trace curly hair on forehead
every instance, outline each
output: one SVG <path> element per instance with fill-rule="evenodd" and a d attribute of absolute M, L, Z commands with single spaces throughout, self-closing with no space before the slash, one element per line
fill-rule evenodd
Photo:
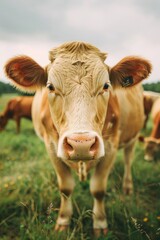
<path fill-rule="evenodd" d="M 51 51 L 49 51 L 49 59 L 51 62 L 54 61 L 57 56 L 57 55 L 61 54 L 65 54 L 69 53 L 78 55 L 82 55 L 85 54 L 85 55 L 89 53 L 93 53 L 100 57 L 103 61 L 105 61 L 107 54 L 100 51 L 99 49 L 92 45 L 88 43 L 82 42 L 76 41 L 78 42 L 68 42 L 63 44 L 58 47 L 51 49 Z"/>

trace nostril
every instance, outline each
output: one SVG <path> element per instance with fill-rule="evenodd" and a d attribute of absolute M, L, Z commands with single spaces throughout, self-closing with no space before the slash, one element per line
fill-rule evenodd
<path fill-rule="evenodd" d="M 98 144 L 98 139 L 99 138 L 95 137 L 95 141 L 94 142 L 91 146 L 90 148 L 90 152 L 94 152 L 95 153 L 97 151 L 99 143 Z"/>
<path fill-rule="evenodd" d="M 63 142 L 63 151 L 66 157 L 71 160 L 85 160 L 85 161 L 93 159 L 98 156 L 100 144 L 98 136 L 97 136 L 90 134 L 86 134 L 80 133 L 82 134 L 74 134 L 67 136 L 64 137 Z"/>
<path fill-rule="evenodd" d="M 72 152 L 74 149 L 71 144 L 68 143 L 68 139 L 66 138 L 65 138 L 63 143 L 64 147 L 64 149 L 68 152 Z"/>

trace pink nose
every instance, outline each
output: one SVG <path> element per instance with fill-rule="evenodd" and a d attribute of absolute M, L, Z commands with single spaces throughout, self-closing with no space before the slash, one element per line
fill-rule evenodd
<path fill-rule="evenodd" d="M 63 143 L 64 149 L 70 160 L 89 160 L 94 159 L 97 153 L 99 145 L 98 137 L 92 134 L 86 133 L 75 133 L 77 134 L 73 134 L 65 138 Z"/>

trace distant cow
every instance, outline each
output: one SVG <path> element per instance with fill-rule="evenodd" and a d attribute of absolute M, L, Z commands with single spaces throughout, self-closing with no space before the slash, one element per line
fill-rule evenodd
<path fill-rule="evenodd" d="M 31 120 L 31 108 L 33 100 L 33 97 L 25 96 L 19 96 L 9 100 L 9 101 L 4 111 L 0 116 L 0 131 L 3 130 L 8 122 L 8 120 L 12 119 L 16 121 L 17 134 L 18 133 L 20 132 L 20 124 L 21 118 L 26 118 Z"/>
<path fill-rule="evenodd" d="M 153 105 L 155 101 L 159 98 L 160 100 L 160 93 L 158 93 L 150 91 L 145 91 L 143 92 L 144 98 L 144 107 L 145 117 L 144 128 L 146 128 L 147 123 L 149 116 L 150 113 Z"/>
<path fill-rule="evenodd" d="M 125 175 L 124 173 L 123 188 L 125 193 L 130 194 L 133 186 L 131 172 L 131 164 L 134 146 L 138 134 L 144 123 L 143 93 L 141 85 L 138 83 L 148 76 L 151 71 L 151 65 L 147 60 L 137 57 L 126 57 L 123 59 L 112 68 L 105 64 L 106 54 L 95 47 L 89 44 L 81 42 L 66 43 L 57 48 L 51 50 L 49 56 L 50 62 L 44 69 L 32 59 L 26 56 L 19 56 L 9 60 L 5 67 L 6 74 L 11 80 L 13 84 L 22 90 L 27 91 L 37 91 L 33 103 L 32 113 L 34 126 L 37 133 L 44 141 L 49 154 L 52 160 L 57 176 L 60 192 L 61 190 L 61 202 L 59 214 L 55 228 L 55 230 L 61 231 L 67 228 L 70 222 L 72 211 L 71 194 L 75 185 L 71 172 L 72 168 L 78 173 L 80 180 L 85 180 L 87 173 L 94 166 L 95 170 L 91 178 L 90 187 L 91 192 L 94 198 L 93 215 L 93 226 L 95 235 L 107 234 L 107 223 L 104 203 L 104 199 L 108 177 L 114 162 L 118 148 L 123 147 L 124 149 Z"/>
<path fill-rule="evenodd" d="M 147 161 L 151 161 L 158 157 L 159 157 L 160 160 L 160 98 L 156 100 L 153 106 L 151 113 L 151 117 L 153 121 L 153 126 L 152 131 L 149 137 L 145 137 L 145 138 L 141 136 L 140 135 L 139 140 L 145 143 L 145 154 L 144 159 Z"/>

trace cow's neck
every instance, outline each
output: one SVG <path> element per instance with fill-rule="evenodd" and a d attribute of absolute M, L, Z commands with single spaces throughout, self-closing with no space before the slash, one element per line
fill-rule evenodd
<path fill-rule="evenodd" d="M 106 140 L 107 140 L 112 137 L 116 136 L 118 134 L 119 122 L 119 107 L 118 100 L 115 94 L 111 92 L 110 91 L 110 95 L 106 117 L 102 133 L 103 138 Z"/>

